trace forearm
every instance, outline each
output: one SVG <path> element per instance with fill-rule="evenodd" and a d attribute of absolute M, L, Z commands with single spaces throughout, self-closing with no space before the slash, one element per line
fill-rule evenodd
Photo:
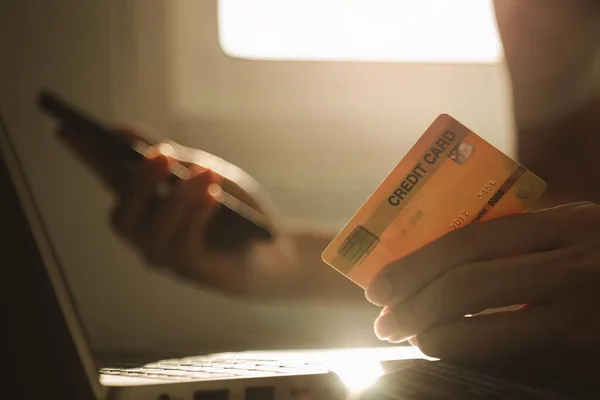
<path fill-rule="evenodd" d="M 362 289 L 322 261 L 321 256 L 322 252 L 334 237 L 333 231 L 311 227 L 290 226 L 281 232 L 276 242 L 269 245 L 258 246 L 255 250 L 252 258 L 253 284 L 254 292 L 277 298 L 328 301 L 368 305 Z M 263 281 L 269 287 L 261 286 L 261 276 L 268 276 L 269 280 Z"/>
<path fill-rule="evenodd" d="M 494 0 L 498 26 L 504 49 L 504 55 L 510 78 L 516 123 L 519 129 L 536 129 L 554 120 L 560 120 L 574 114 L 599 92 L 600 87 L 600 4 L 597 0 Z"/>
<path fill-rule="evenodd" d="M 600 169 L 597 165 L 597 150 L 600 146 L 600 35 L 600 2 L 593 0 L 495 0 L 497 18 L 512 88 L 514 110 L 517 134 L 518 158 L 521 163 L 547 181 L 549 189 L 539 205 L 544 206 L 579 200 L 600 201 L 600 190 L 597 183 L 600 177 Z"/>
<path fill-rule="evenodd" d="M 305 280 L 303 286 L 307 287 L 307 292 L 312 294 L 319 298 L 327 298 L 332 300 L 339 299 L 345 301 L 356 301 L 367 304 L 364 295 L 364 291 L 358 286 L 336 270 L 322 261 L 321 254 L 334 237 L 335 233 L 331 231 L 314 228 L 310 229 L 306 228 L 295 229 L 293 234 L 297 245 L 298 254 L 297 258 L 299 267 L 303 269 Z"/>
<path fill-rule="evenodd" d="M 576 201 L 591 201 L 600 203 L 600 167 L 599 163 L 600 139 L 600 95 L 569 115 L 558 120 L 554 120 L 535 128 L 523 129 L 518 132 L 518 158 L 521 163 L 545 180 L 548 185 L 547 191 L 541 200 L 539 206 L 546 207 L 558 204 Z"/>

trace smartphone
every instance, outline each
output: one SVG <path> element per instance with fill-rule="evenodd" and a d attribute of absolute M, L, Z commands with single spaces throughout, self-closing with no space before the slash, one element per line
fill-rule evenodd
<path fill-rule="evenodd" d="M 146 142 L 142 139 L 133 139 L 117 133 L 107 125 L 100 122 L 83 111 L 63 100 L 61 96 L 48 91 L 42 91 L 38 96 L 37 101 L 39 108 L 44 112 L 57 120 L 61 125 L 68 126 L 74 133 L 94 137 L 94 142 L 114 155 L 115 162 L 132 164 L 139 162 L 145 158 L 148 150 L 152 147 L 152 143 Z M 275 236 L 268 225 L 267 218 L 260 212 L 221 189 L 219 196 L 215 197 L 219 204 L 218 209 L 208 226 L 205 236 L 207 244 L 217 249 L 228 250 L 234 250 L 243 246 L 253 240 L 270 240 Z M 170 186 L 185 178 L 187 169 L 183 164 L 174 164 L 169 179 L 164 183 Z"/>

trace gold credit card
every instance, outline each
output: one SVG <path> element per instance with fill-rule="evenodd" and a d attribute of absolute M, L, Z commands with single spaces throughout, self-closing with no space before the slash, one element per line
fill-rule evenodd
<path fill-rule="evenodd" d="M 322 257 L 324 261 L 363 288 L 388 264 L 418 249 L 448 233 L 472 223 L 507 215 L 525 212 L 542 195 L 546 188 L 545 182 L 497 149 L 449 115 L 441 114 L 433 123 L 323 252 Z"/>

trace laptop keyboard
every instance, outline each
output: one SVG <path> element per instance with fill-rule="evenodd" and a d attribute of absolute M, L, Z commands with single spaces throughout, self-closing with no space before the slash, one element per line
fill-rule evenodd
<path fill-rule="evenodd" d="M 397 398 L 430 398 L 421 396 L 426 393 L 437 399 L 452 399 L 459 398 L 463 399 L 528 400 L 583 400 L 600 399 L 600 393 L 580 385 L 570 384 L 548 376 L 525 376 L 517 374 L 486 373 L 437 361 L 413 360 L 409 365 L 399 370 L 400 374 L 395 379 L 387 381 L 384 393 L 379 392 L 373 399 L 389 400 Z M 402 379 L 402 375 L 410 374 L 410 380 Z M 454 397 L 450 395 L 460 393 L 464 397 Z M 393 393 L 392 397 L 387 396 L 389 392 Z M 400 394 L 406 397 L 393 397 Z"/>
<path fill-rule="evenodd" d="M 600 392 L 577 385 L 572 385 L 550 377 L 491 374 L 460 367 L 441 362 L 417 359 L 400 361 L 396 372 L 391 372 L 384 387 L 375 387 L 369 399 L 388 400 L 403 398 L 410 399 L 423 399 L 422 395 L 427 393 L 436 396 L 424 398 L 448 399 L 457 397 L 448 397 L 457 390 L 464 395 L 463 399 L 528 400 L 552 400 L 557 399 L 600 400 Z M 122 366 L 118 368 L 104 368 L 99 371 L 103 374 L 140 378 L 177 381 L 186 380 L 206 380 L 263 377 L 323 373 L 330 372 L 323 364 L 296 360 L 273 360 L 242 358 L 213 357 L 209 358 L 202 356 L 180 359 L 165 360 L 141 366 Z"/>
<path fill-rule="evenodd" d="M 184 359 L 165 360 L 141 366 L 126 366 L 118 368 L 104 368 L 100 369 L 100 374 L 167 380 L 192 380 L 263 377 L 273 376 L 324 373 L 329 372 L 322 364 L 306 362 L 274 360 L 264 360 L 220 358 L 193 357 Z"/>

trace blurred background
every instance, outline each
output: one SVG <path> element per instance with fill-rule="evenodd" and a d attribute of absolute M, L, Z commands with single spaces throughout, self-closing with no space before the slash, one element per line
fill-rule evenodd
<path fill-rule="evenodd" d="M 340 229 L 440 112 L 449 113 L 493 144 L 512 156 L 512 112 L 508 83 L 491 0 L 328 0 L 3 0 L 1 7 L 0 43 L 4 53 L 0 64 L 1 108 L 26 168 L 95 349 L 103 353 L 160 355 L 254 348 L 361 346 L 377 343 L 371 328 L 377 308 L 353 309 L 333 304 L 243 302 L 203 291 L 147 270 L 135 254 L 111 233 L 107 221 L 111 199 L 88 172 L 63 149 L 53 135 L 53 123 L 37 111 L 33 102 L 38 89 L 51 88 L 102 119 L 142 124 L 179 143 L 212 152 L 245 169 L 263 184 L 279 209 L 288 218 Z"/>

